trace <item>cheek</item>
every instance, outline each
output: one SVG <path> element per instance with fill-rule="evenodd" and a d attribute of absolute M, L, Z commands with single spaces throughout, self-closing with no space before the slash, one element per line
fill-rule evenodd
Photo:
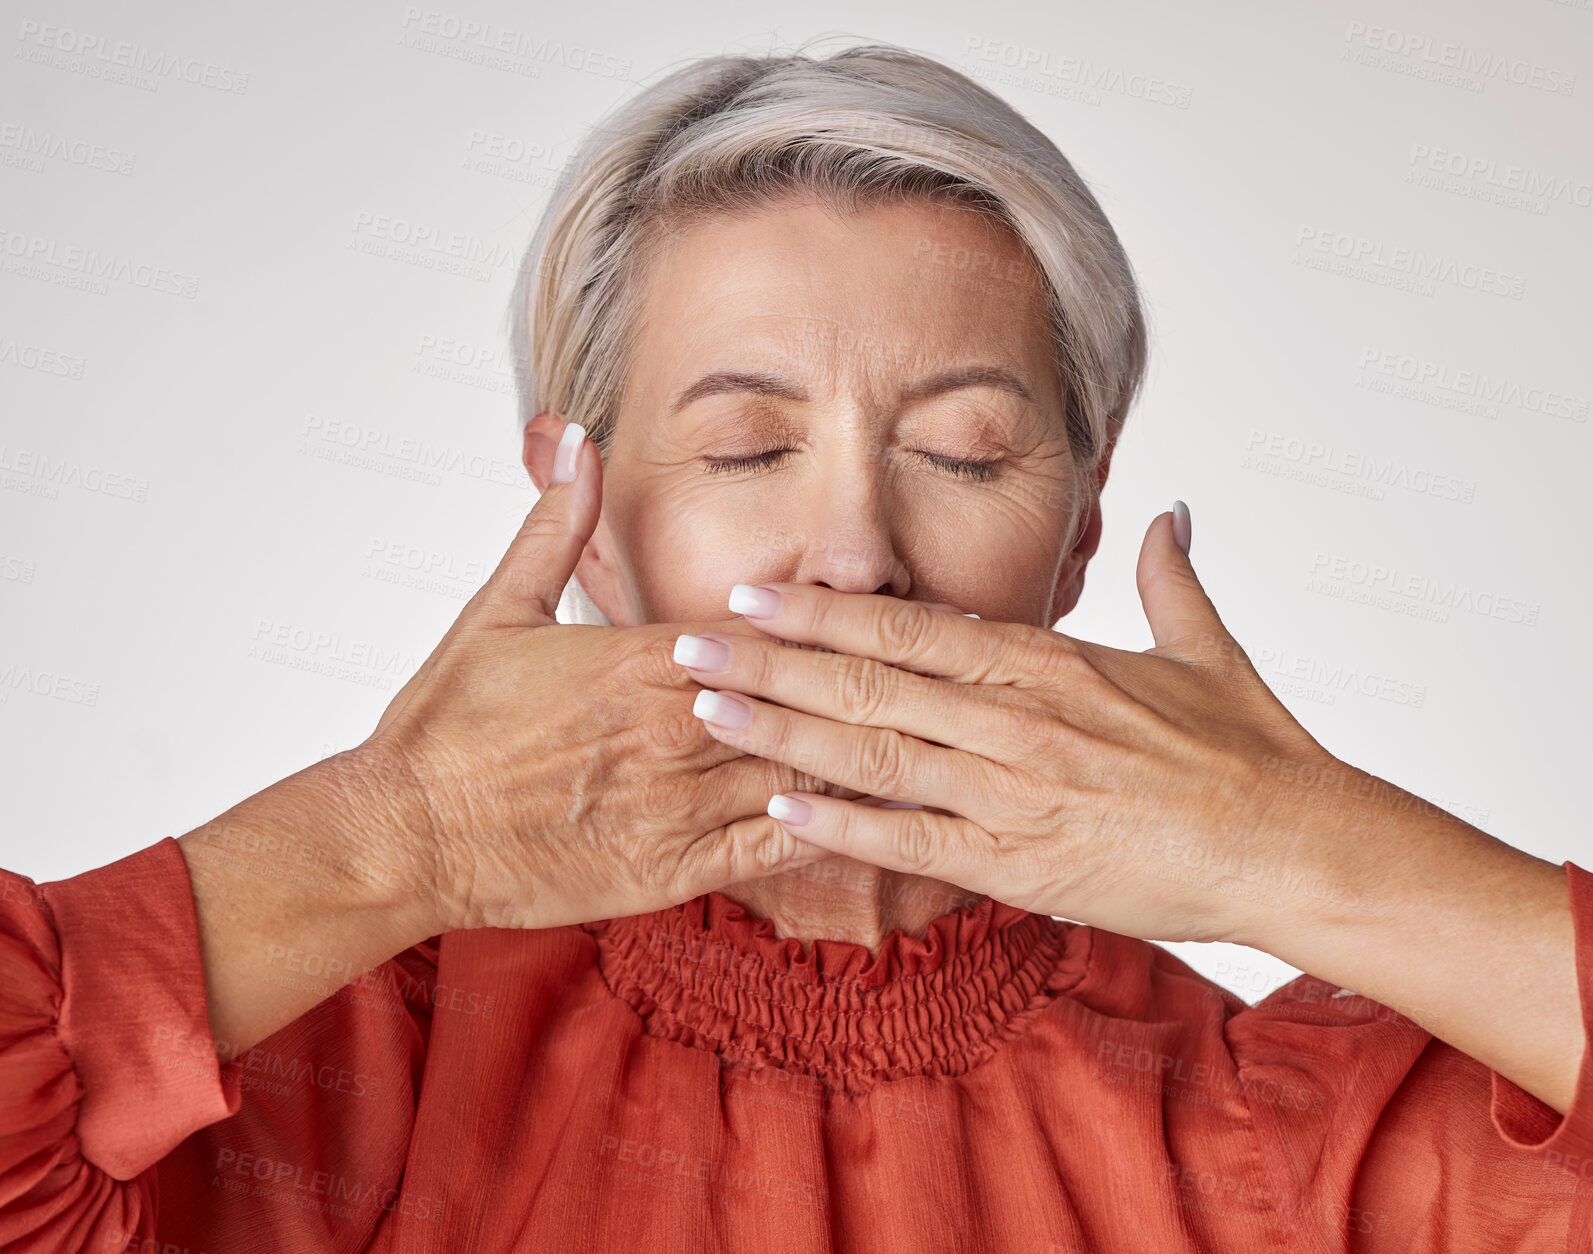
<path fill-rule="evenodd" d="M 628 511 L 621 541 L 631 559 L 633 577 L 645 622 L 668 622 L 732 617 L 724 600 L 732 584 L 770 578 L 787 546 L 777 543 L 777 535 L 767 524 L 761 532 L 747 524 L 745 504 L 735 493 L 715 492 L 713 485 L 682 487 L 650 496 L 645 505 Z"/>
<path fill-rule="evenodd" d="M 923 599 L 944 601 L 979 612 L 985 618 L 1049 626 L 1048 614 L 1060 560 L 1067 515 L 1029 507 L 1025 502 L 991 495 L 982 499 L 971 492 L 935 499 L 926 498 L 903 509 L 903 559 L 928 590 L 919 594 Z"/>

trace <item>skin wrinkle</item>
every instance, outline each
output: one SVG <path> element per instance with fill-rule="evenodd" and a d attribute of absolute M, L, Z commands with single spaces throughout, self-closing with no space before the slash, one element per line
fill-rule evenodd
<path fill-rule="evenodd" d="M 985 216 L 928 202 L 880 204 L 840 216 L 817 201 L 796 200 L 737 217 L 715 216 L 682 230 L 652 265 L 643 285 L 635 354 L 605 460 L 602 517 L 575 573 L 594 602 L 617 625 L 731 617 L 724 600 L 732 584 L 791 581 L 955 605 L 990 619 L 1050 626 L 1073 607 L 1099 536 L 1098 516 L 1068 551 L 1078 508 L 1098 511 L 1098 499 L 1076 501 L 1061 389 L 1039 282 L 1021 242 Z M 931 918 L 979 898 L 955 886 L 835 856 L 825 862 L 722 889 L 785 936 L 852 940 L 874 950 L 895 928 L 922 937 Z M 1030 267 L 1033 283 L 946 283 L 920 273 L 925 239 Z M 668 402 L 714 370 L 775 375 L 799 385 L 806 401 L 753 392 L 704 396 L 671 415 Z M 1033 406 L 1006 389 L 980 385 L 904 402 L 911 385 L 948 369 L 991 365 L 1012 373 L 1041 403 Z M 704 459 L 745 457 L 780 448 L 792 449 L 761 469 L 708 471 Z M 969 479 L 924 458 L 925 451 L 955 461 L 996 461 L 992 479 Z M 809 789 L 849 798 L 859 794 L 813 779 Z"/>

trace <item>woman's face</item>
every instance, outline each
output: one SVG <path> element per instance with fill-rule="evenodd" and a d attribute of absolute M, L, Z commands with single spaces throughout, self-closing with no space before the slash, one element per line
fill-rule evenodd
<path fill-rule="evenodd" d="M 1071 553 L 1063 547 L 1076 508 L 1060 381 L 1052 360 L 1040 282 L 1017 239 L 972 213 L 923 203 L 871 207 L 841 217 L 816 203 L 802 202 L 699 223 L 678 235 L 648 277 L 632 371 L 605 464 L 602 520 L 576 574 L 596 604 L 617 625 L 727 618 L 727 591 L 735 584 L 787 580 L 953 605 L 986 618 L 1049 626 L 1072 608 L 1100 533 L 1096 508 Z"/>

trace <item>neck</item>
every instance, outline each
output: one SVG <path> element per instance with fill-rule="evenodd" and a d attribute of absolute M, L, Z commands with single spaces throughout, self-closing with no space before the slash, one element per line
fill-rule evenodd
<path fill-rule="evenodd" d="M 778 936 L 798 938 L 807 947 L 816 939 L 844 940 L 862 945 L 873 954 L 897 927 L 911 937 L 923 938 L 932 919 L 982 900 L 984 896 L 929 877 L 891 871 L 838 854 L 791 870 L 721 888 L 721 894 L 745 908 L 751 916 L 771 920 Z"/>

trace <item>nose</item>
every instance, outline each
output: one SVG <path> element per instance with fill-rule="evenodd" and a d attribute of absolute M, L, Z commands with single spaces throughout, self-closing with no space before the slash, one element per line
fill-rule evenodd
<path fill-rule="evenodd" d="M 896 595 L 890 580 L 871 589 L 858 589 L 880 595 Z M 825 580 L 818 580 L 814 582 L 818 586 L 847 592 L 850 589 L 842 588 L 837 589 L 835 585 Z"/>
<path fill-rule="evenodd" d="M 816 534 L 812 534 L 796 580 L 850 593 L 869 593 L 905 597 L 913 583 L 909 570 L 898 556 L 888 530 L 883 525 L 854 526 L 838 531 L 825 530 L 821 523 Z"/>
<path fill-rule="evenodd" d="M 905 598 L 914 581 L 900 557 L 892 523 L 894 504 L 883 457 L 872 445 L 860 419 L 853 419 L 842 427 L 858 427 L 861 433 L 827 442 L 821 451 L 823 458 L 818 490 L 796 509 L 805 541 L 792 582 L 808 582 L 847 593 L 874 593 Z"/>
<path fill-rule="evenodd" d="M 860 555 L 838 562 L 828 560 L 833 550 L 826 549 L 823 562 L 825 570 L 824 576 L 805 580 L 818 586 L 849 593 L 867 593 L 905 597 L 912 582 L 910 573 L 888 548 L 877 555 Z"/>

